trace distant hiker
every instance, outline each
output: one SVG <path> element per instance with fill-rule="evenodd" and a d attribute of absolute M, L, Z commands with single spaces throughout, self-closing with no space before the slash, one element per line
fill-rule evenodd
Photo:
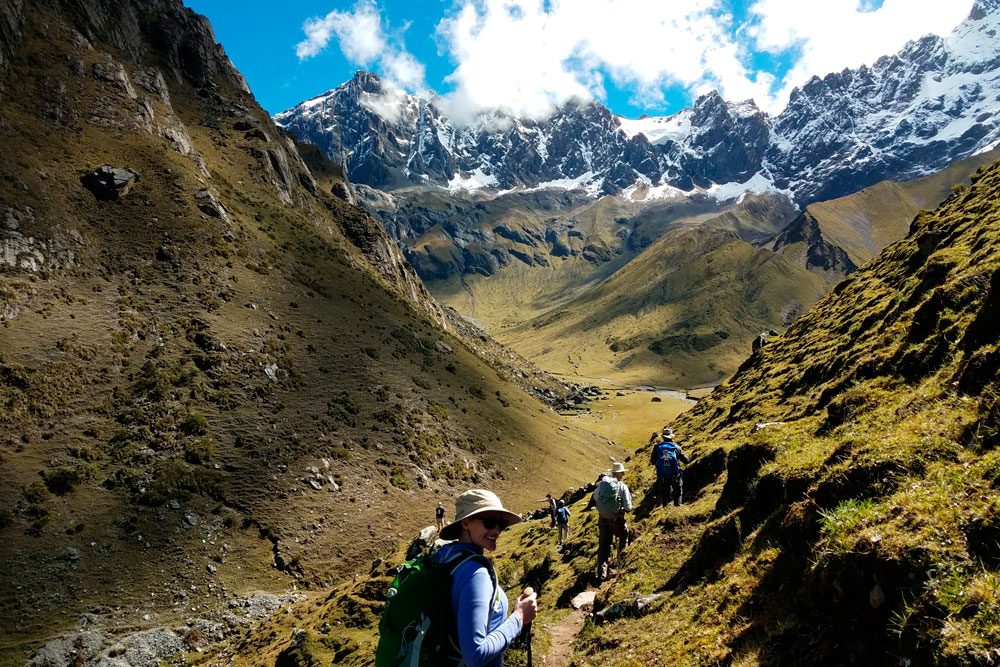
<path fill-rule="evenodd" d="M 507 618 L 508 599 L 498 582 L 491 560 L 483 552 L 494 550 L 500 533 L 508 526 L 521 521 L 519 516 L 505 509 L 497 496 L 489 491 L 476 489 L 462 493 L 456 500 L 455 521 L 441 528 L 440 539 L 457 540 L 401 565 L 389 590 L 379 626 L 379 639 L 374 662 L 375 667 L 399 667 L 415 665 L 501 667 L 503 653 L 537 614 L 536 596 L 529 587 L 515 602 L 513 613 Z"/>
<path fill-rule="evenodd" d="M 547 503 L 550 520 L 550 527 L 556 527 L 556 512 L 557 508 L 556 501 L 549 492 L 544 499 L 538 502 Z"/>
<path fill-rule="evenodd" d="M 440 533 L 444 526 L 445 510 L 441 502 L 438 502 L 435 512 L 436 522 L 437 531 Z"/>
<path fill-rule="evenodd" d="M 513 613 L 507 617 L 508 599 L 498 582 L 491 562 L 483 552 L 496 549 L 499 534 L 509 526 L 521 521 L 520 517 L 504 508 L 499 498 L 490 491 L 477 489 L 465 492 L 456 499 L 455 521 L 445 526 L 440 535 L 442 539 L 458 539 L 454 543 L 443 546 L 436 554 L 440 562 L 449 562 L 454 558 L 461 556 L 457 566 L 452 569 L 451 606 L 454 617 L 453 634 L 465 665 L 501 666 L 503 653 L 520 633 L 525 624 L 530 623 L 537 614 L 537 602 L 535 593 L 521 595 L 514 604 Z"/>
<path fill-rule="evenodd" d="M 766 345 L 769 339 L 778 335 L 776 331 L 772 330 L 768 330 L 760 333 L 754 340 L 752 344 L 752 352 L 756 352 L 765 345 Z"/>
<path fill-rule="evenodd" d="M 556 522 L 558 529 L 558 541 L 557 543 L 560 548 L 563 544 L 565 539 L 568 535 L 568 526 L 570 514 L 570 510 L 565 505 L 565 501 L 560 499 L 556 511 Z"/>
<path fill-rule="evenodd" d="M 675 436 L 671 429 L 665 428 L 659 441 L 653 449 L 652 456 L 657 471 L 657 494 L 660 506 L 666 506 L 671 500 L 675 506 L 679 506 L 683 499 L 683 470 L 680 463 L 688 464 L 689 460 L 680 446 L 674 442 Z"/>
<path fill-rule="evenodd" d="M 625 513 L 633 509 L 631 494 L 628 486 L 622 479 L 626 470 L 622 463 L 614 462 L 611 469 L 605 473 L 594 492 L 593 497 L 599 516 L 598 524 L 599 534 L 599 542 L 595 575 L 601 581 L 608 579 L 609 573 L 608 564 L 613 540 L 617 540 L 617 553 L 619 558 L 628 543 L 628 527 L 626 522 Z"/>

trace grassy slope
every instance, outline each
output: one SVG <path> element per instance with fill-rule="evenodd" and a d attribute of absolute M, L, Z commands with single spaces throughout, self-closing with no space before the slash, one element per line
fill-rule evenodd
<path fill-rule="evenodd" d="M 821 296 L 827 287 L 821 278 L 797 267 L 785 254 L 753 247 L 738 234 L 761 216 L 752 199 L 736 211 L 700 222 L 696 227 L 671 230 L 608 279 L 524 325 L 496 334 L 542 365 L 558 372 L 595 377 L 610 377 L 627 382 L 691 386 L 719 380 L 729 374 L 749 352 L 749 342 L 762 330 L 778 327 Z"/>
<path fill-rule="evenodd" d="M 654 508 L 647 492 L 655 476 L 644 448 L 633 457 L 629 479 L 638 502 L 633 525 L 636 538 L 624 557 L 618 577 L 599 591 L 598 608 L 625 602 L 626 615 L 600 625 L 588 622 L 575 644 L 574 664 L 631 667 L 650 664 L 993 665 L 1000 634 L 1000 452 L 998 448 L 1000 371 L 995 320 L 1000 294 L 1000 162 L 930 213 L 918 215 L 910 234 L 844 282 L 779 337 L 745 363 L 741 371 L 673 424 L 694 459 L 686 474 L 688 503 L 680 508 Z M 576 532 L 561 555 L 553 551 L 554 535 L 535 521 L 515 527 L 505 537 L 496 564 L 510 593 L 529 583 L 541 591 L 542 615 L 536 625 L 536 648 L 548 642 L 545 627 L 565 614 L 569 598 L 588 584 L 596 547 L 595 520 L 582 499 L 573 504 Z M 303 614 L 300 652 L 328 655 L 339 649 L 342 665 L 365 664 L 387 575 L 376 569 L 376 578 L 345 586 Z M 640 612 L 630 600 L 655 595 Z M 513 654 L 511 664 L 522 664 L 524 655 Z"/>
<path fill-rule="evenodd" d="M 517 242 L 497 234 L 493 243 L 502 251 L 515 250 L 529 256 L 538 255 L 546 259 L 547 266 L 529 266 L 514 258 L 494 275 L 484 276 L 473 274 L 428 282 L 429 287 L 434 294 L 463 313 L 482 323 L 502 337 L 506 328 L 517 325 L 553 309 L 553 304 L 567 301 L 613 273 L 669 229 L 692 227 L 717 215 L 722 208 L 713 200 L 665 201 L 642 205 L 609 197 L 561 209 L 544 199 L 538 204 L 524 195 L 512 195 L 482 204 L 486 212 L 477 226 L 488 232 L 501 224 L 518 232 L 529 231 L 521 236 L 532 240 L 531 245 Z M 428 245 L 439 253 L 449 254 L 451 245 L 438 227 L 408 245 L 422 251 Z M 547 229 L 558 229 L 557 237 L 573 254 L 562 256 L 552 254 L 552 243 L 543 239 Z M 585 249 L 589 246 L 618 250 L 609 253 L 607 261 L 589 261 Z M 627 244 L 617 235 L 628 230 Z"/>
<path fill-rule="evenodd" d="M 73 266 L 38 271 L 0 268 L 0 536 L 0 664 L 22 664 L 26 651 L 44 637 L 75 625 L 79 614 L 91 609 L 103 623 L 133 626 L 164 624 L 207 610 L 246 590 L 310 586 L 342 578 L 427 522 L 434 501 L 472 483 L 526 490 L 528 498 L 591 478 L 591 459 L 609 449 L 605 442 L 574 428 L 562 430 L 556 416 L 472 352 L 483 344 L 455 338 L 428 314 L 434 305 L 415 297 L 400 265 L 389 278 L 350 241 L 344 230 L 364 229 L 386 241 L 366 214 L 330 196 L 327 173 L 312 194 L 306 173 L 260 108 L 223 75 L 204 96 L 168 75 L 170 103 L 136 88 L 152 104 L 152 124 L 183 127 L 212 174 L 204 177 L 194 161 L 133 119 L 140 106 L 119 87 L 91 76 L 92 65 L 123 57 L 101 42 L 92 51 L 74 43 L 63 15 L 32 6 L 20 50 L 12 62 L 1 106 L 0 198 L 20 219 L 20 233 L 75 256 Z M 130 167 L 143 177 L 121 201 L 100 202 L 80 186 L 79 175 L 105 162 Z M 199 212 L 194 192 L 210 187 L 229 210 L 229 222 Z M 318 491 L 305 483 L 312 465 L 337 482 Z M 264 150 L 287 159 L 292 179 L 284 184 Z M 236 119 L 249 120 L 269 135 L 265 141 L 232 128 Z M 164 66 L 161 53 L 147 49 L 143 63 Z M 137 64 L 125 58 L 125 70 L 134 78 Z M 548 476 L 533 473 L 557 459 Z M 277 553 L 286 571 L 272 567 Z"/>
<path fill-rule="evenodd" d="M 1000 157 L 999 149 L 956 162 L 945 169 L 929 176 L 904 182 L 884 181 L 851 195 L 810 205 L 807 210 L 818 222 L 824 237 L 827 241 L 844 249 L 855 264 L 859 267 L 871 259 L 887 246 L 904 236 L 913 217 L 922 209 L 933 209 L 950 194 L 955 184 L 968 182 L 968 176 L 981 166 L 990 164 Z"/>

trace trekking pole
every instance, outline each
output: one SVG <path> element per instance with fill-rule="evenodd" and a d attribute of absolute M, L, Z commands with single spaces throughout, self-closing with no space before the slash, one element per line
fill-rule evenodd
<path fill-rule="evenodd" d="M 524 631 L 527 643 L 527 663 L 528 667 L 533 667 L 532 648 L 532 624 L 530 621 L 524 625 Z M 534 592 L 532 587 L 529 586 L 524 589 L 522 596 L 529 596 Z"/>

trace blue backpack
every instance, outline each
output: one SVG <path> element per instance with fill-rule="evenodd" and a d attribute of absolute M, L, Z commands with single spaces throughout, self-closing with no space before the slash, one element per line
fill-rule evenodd
<path fill-rule="evenodd" d="M 667 441 L 656 445 L 659 453 L 656 462 L 656 466 L 657 474 L 662 477 L 672 477 L 681 474 L 680 462 L 678 458 L 676 445 L 672 442 Z"/>

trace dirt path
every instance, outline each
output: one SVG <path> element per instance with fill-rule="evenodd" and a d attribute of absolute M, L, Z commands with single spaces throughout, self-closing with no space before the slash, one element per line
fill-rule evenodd
<path fill-rule="evenodd" d="M 548 628 L 551 638 L 551 649 L 542 659 L 540 664 L 546 667 L 565 667 L 572 653 L 572 645 L 583 625 L 587 612 L 582 610 L 575 610 L 568 616 L 564 618 L 557 624 Z"/>

